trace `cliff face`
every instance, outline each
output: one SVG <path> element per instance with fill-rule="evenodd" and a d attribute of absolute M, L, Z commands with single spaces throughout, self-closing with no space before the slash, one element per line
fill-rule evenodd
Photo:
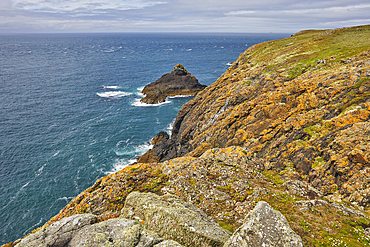
<path fill-rule="evenodd" d="M 163 199 L 176 195 L 178 204 L 184 205 L 180 199 L 192 204 L 185 207 L 204 213 L 223 228 L 235 233 L 232 237 L 218 242 L 218 246 L 260 245 L 273 239 L 271 246 L 283 246 L 279 236 L 285 235 L 293 236 L 286 224 L 299 236 L 295 241 L 302 239 L 304 246 L 370 246 L 370 53 L 370 26 L 357 27 L 323 31 L 315 30 L 300 32 L 287 39 L 266 42 L 249 48 L 216 82 L 209 86 L 182 107 L 176 119 L 171 138 L 164 132 L 158 134 L 153 140 L 154 147 L 139 159 L 139 163 L 129 166 L 118 172 L 100 179 L 91 187 L 76 197 L 41 229 L 44 233 L 54 223 L 77 214 L 94 214 L 96 222 L 109 222 L 111 218 L 130 220 L 136 218 L 135 229 L 144 229 L 135 239 L 139 244 L 153 226 L 146 210 L 160 206 L 150 207 L 151 203 L 140 204 L 131 200 L 140 197 L 134 191 L 155 193 Z M 182 240 L 166 232 L 162 223 L 156 231 L 160 238 L 179 241 L 183 246 L 197 246 L 188 243 L 196 238 Z M 278 224 L 283 231 L 275 232 L 268 226 L 255 230 L 253 226 L 262 226 L 276 219 L 281 219 Z M 255 224 L 245 220 L 264 219 Z M 91 225 L 92 229 L 100 229 L 100 225 Z M 281 216 L 272 209 L 280 211 L 285 217 Z M 268 208 L 262 200 L 268 203 L 273 209 Z M 269 236 L 266 238 L 253 238 L 257 236 Z M 105 241 L 110 241 L 108 232 Z M 263 215 L 262 211 L 271 213 Z M 171 221 L 174 226 L 180 225 Z"/>
<path fill-rule="evenodd" d="M 367 178 L 370 177 L 370 62 L 370 26 L 362 26 L 325 31 L 306 31 L 298 33 L 287 39 L 273 41 L 255 45 L 240 55 L 239 59 L 214 83 L 182 107 L 176 119 L 172 132 L 172 138 L 160 142 L 144 156 L 153 161 L 160 161 L 184 155 L 197 157 L 210 148 L 236 146 L 240 146 L 254 151 L 259 158 L 263 159 L 265 167 L 280 173 L 285 179 L 296 178 L 309 183 L 321 190 L 323 194 L 337 199 L 351 201 L 363 206 L 370 206 L 370 186 Z M 163 158 L 157 153 L 163 153 L 163 145 L 172 150 L 172 157 L 167 155 Z"/>

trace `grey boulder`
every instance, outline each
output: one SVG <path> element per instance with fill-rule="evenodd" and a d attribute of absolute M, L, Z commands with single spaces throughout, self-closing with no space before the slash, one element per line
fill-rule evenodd
<path fill-rule="evenodd" d="M 229 240 L 225 243 L 224 247 L 239 247 L 243 246 L 248 247 L 262 246 L 267 247 L 288 247 L 303 246 L 302 240 L 290 227 L 286 219 L 279 211 L 275 210 L 266 202 L 260 201 L 256 206 L 246 217 L 242 226 L 236 230 Z"/>

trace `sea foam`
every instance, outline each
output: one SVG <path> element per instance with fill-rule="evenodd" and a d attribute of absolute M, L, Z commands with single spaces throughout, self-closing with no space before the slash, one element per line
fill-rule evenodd
<path fill-rule="evenodd" d="M 97 95 L 103 98 L 118 98 L 126 96 L 133 94 L 131 93 L 120 91 L 108 91 L 110 92 L 97 93 Z"/>
<path fill-rule="evenodd" d="M 148 104 L 140 101 L 140 99 L 135 99 L 135 100 L 132 104 L 132 106 L 144 107 L 157 106 L 163 105 L 166 104 L 172 103 L 172 101 L 169 101 L 167 100 L 164 102 L 159 103 L 155 104 Z"/>

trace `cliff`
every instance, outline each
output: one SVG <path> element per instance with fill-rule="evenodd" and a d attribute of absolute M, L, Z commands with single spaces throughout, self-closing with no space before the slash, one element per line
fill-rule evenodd
<path fill-rule="evenodd" d="M 197 79 L 188 72 L 181 64 L 176 64 L 172 72 L 164 75 L 156 81 L 149 84 L 150 85 L 145 86 L 142 92 L 146 96 L 140 101 L 150 104 L 154 104 L 166 101 L 164 100 L 169 96 L 186 95 L 194 95 L 203 90 L 206 86 L 199 83 Z"/>
<path fill-rule="evenodd" d="M 283 246 L 289 243 L 293 246 L 363 246 L 370 245 L 370 36 L 370 25 L 343 29 L 302 31 L 286 39 L 267 42 L 253 46 L 246 50 L 218 80 L 199 93 L 182 107 L 177 117 L 170 137 L 164 133 L 159 133 L 153 140 L 154 147 L 140 158 L 140 162 L 99 180 L 90 188 L 80 194 L 45 225 L 23 240 L 16 241 L 17 247 L 30 240 L 45 244 L 45 233 L 53 232 L 55 224 L 68 225 L 78 214 L 91 220 L 83 226 L 91 230 L 92 238 L 83 240 L 80 228 L 67 238 L 70 244 L 95 239 L 95 231 L 108 246 L 130 239 L 135 239 L 131 246 L 144 246 L 146 236 L 151 236 L 151 246 L 256 246 Z M 125 239 L 109 235 L 108 228 L 113 230 L 118 223 L 126 225 L 135 236 L 124 234 Z M 190 211 L 191 218 L 185 217 L 184 208 Z M 176 227 L 181 234 L 175 235 L 170 231 Z M 178 206 L 174 211 L 166 207 L 170 204 Z M 165 217 L 160 209 L 172 213 Z"/>

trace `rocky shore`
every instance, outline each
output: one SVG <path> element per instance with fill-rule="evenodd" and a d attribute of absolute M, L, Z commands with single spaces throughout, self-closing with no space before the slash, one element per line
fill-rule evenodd
<path fill-rule="evenodd" d="M 194 95 L 203 90 L 206 86 L 199 83 L 197 79 L 188 72 L 181 64 L 176 64 L 172 72 L 164 75 L 156 81 L 149 84 L 141 91 L 146 96 L 140 101 L 149 104 L 155 104 L 160 103 L 165 101 L 167 96 L 190 95 Z"/>
<path fill-rule="evenodd" d="M 310 30 L 297 33 L 290 38 L 262 43 L 247 49 L 218 80 L 200 92 L 181 108 L 174 124 L 171 137 L 163 131 L 152 140 L 153 147 L 134 164 L 118 172 L 99 179 L 94 185 L 79 195 L 46 224 L 29 235 L 6 246 L 241 246 L 370 246 L 370 26 L 357 27 L 329 30 Z"/>

